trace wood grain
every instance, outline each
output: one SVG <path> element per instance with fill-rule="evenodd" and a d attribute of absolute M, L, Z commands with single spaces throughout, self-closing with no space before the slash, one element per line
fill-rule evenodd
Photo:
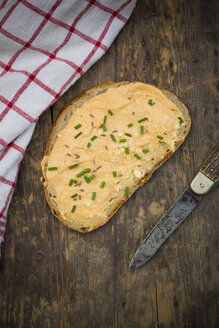
<path fill-rule="evenodd" d="M 107 53 L 40 118 L 22 164 L 16 188 L 9 211 L 7 228 L 0 266 L 0 327 L 33 328 L 49 327 L 102 328 L 138 328 L 201 327 L 212 328 L 217 327 L 218 255 L 217 247 L 218 209 L 219 197 L 218 188 L 214 188 L 200 203 L 196 209 L 163 246 L 149 263 L 133 273 L 128 272 L 128 266 L 131 258 L 142 240 L 163 214 L 190 182 L 218 141 L 218 112 L 216 101 L 218 93 L 217 74 L 217 40 L 216 35 L 217 11 L 216 0 L 183 0 L 139 0 L 132 16 Z M 73 97 L 85 90 L 107 80 L 137 80 L 154 84 L 175 93 L 189 108 L 192 119 L 191 131 L 183 146 L 153 176 L 144 187 L 138 190 L 132 197 L 105 226 L 89 234 L 82 235 L 65 227 L 53 217 L 47 205 L 40 181 L 40 163 L 52 123 L 63 107 Z"/>

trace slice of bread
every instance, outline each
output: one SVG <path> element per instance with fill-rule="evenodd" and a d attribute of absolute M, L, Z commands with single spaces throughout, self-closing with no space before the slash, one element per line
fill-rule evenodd
<path fill-rule="evenodd" d="M 184 140 L 189 131 L 191 122 L 188 110 L 173 94 L 168 91 L 160 89 L 154 86 L 137 82 L 107 82 L 85 92 L 73 100 L 64 109 L 58 117 L 52 128 L 42 163 L 42 180 L 47 200 L 54 215 L 68 227 L 81 232 L 89 232 L 106 223 L 139 186 L 143 185 L 163 162 L 168 159 Z"/>

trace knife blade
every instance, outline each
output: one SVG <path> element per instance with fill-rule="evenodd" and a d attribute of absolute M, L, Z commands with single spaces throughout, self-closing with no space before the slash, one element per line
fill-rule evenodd
<path fill-rule="evenodd" d="M 158 222 L 151 231 L 146 237 L 140 246 L 137 250 L 132 259 L 129 266 L 129 270 L 132 271 L 136 269 L 144 264 L 150 260 L 161 246 L 177 228 L 189 215 L 197 205 L 202 198 L 203 195 L 207 193 L 218 180 L 219 178 L 219 148 L 217 148 L 209 157 L 204 163 L 201 167 L 199 172 L 193 180 L 191 184 L 179 197 Z"/>

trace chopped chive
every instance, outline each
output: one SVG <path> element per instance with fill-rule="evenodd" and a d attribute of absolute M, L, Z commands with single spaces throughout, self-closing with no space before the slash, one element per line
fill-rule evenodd
<path fill-rule="evenodd" d="M 144 153 L 148 153 L 149 151 L 149 149 L 143 149 L 142 152 Z"/>
<path fill-rule="evenodd" d="M 149 99 L 148 102 L 149 105 L 153 105 L 153 100 L 151 99 Z"/>
<path fill-rule="evenodd" d="M 78 194 L 76 193 L 72 195 L 71 194 L 71 198 L 74 198 L 78 196 Z"/>
<path fill-rule="evenodd" d="M 76 139 L 83 133 L 81 132 L 77 134 L 74 138 Z"/>
<path fill-rule="evenodd" d="M 104 116 L 104 120 L 103 122 L 105 125 L 107 118 L 107 116 Z"/>
<path fill-rule="evenodd" d="M 128 125 L 129 128 L 133 126 L 132 122 L 131 124 L 130 122 Z"/>
<path fill-rule="evenodd" d="M 78 166 L 78 164 L 74 164 L 70 166 L 67 168 L 72 169 Z"/>
<path fill-rule="evenodd" d="M 139 161 L 141 159 L 141 155 L 140 157 L 139 155 L 135 153 L 134 155 Z"/>
<path fill-rule="evenodd" d="M 89 181 L 93 180 L 95 177 L 95 175 L 93 174 L 89 177 Z"/>
<path fill-rule="evenodd" d="M 106 125 L 103 123 L 101 126 L 104 132 L 105 131 L 108 129 L 106 129 Z"/>
<path fill-rule="evenodd" d="M 113 134 L 110 134 L 110 136 L 113 142 L 116 142 L 116 140 Z"/>
<path fill-rule="evenodd" d="M 124 138 L 119 140 L 120 142 L 121 143 L 126 142 L 126 139 Z"/>
<path fill-rule="evenodd" d="M 149 119 L 146 117 L 144 118 L 143 118 L 139 120 L 138 119 L 138 123 L 143 123 L 141 122 L 145 121 Z"/>
<path fill-rule="evenodd" d="M 124 197 L 125 195 L 127 197 L 129 193 L 129 187 L 125 187 Z"/>
<path fill-rule="evenodd" d="M 113 113 L 111 110 L 108 110 L 108 112 L 112 117 Z"/>
<path fill-rule="evenodd" d="M 90 148 L 91 144 L 92 143 L 88 142 L 87 147 L 88 148 Z"/>
<path fill-rule="evenodd" d="M 143 134 L 144 134 L 144 126 L 140 126 L 140 133 Z"/>
<path fill-rule="evenodd" d="M 90 199 L 95 200 L 96 196 L 96 192 L 92 192 L 92 198 Z"/>
<path fill-rule="evenodd" d="M 93 140 L 97 139 L 97 136 L 93 136 L 91 139 L 91 141 L 95 141 Z"/>
<path fill-rule="evenodd" d="M 84 171 L 82 171 L 76 175 L 78 178 L 82 176 L 87 172 Z"/>
<path fill-rule="evenodd" d="M 117 175 L 116 171 L 111 172 L 113 173 L 113 177 L 117 177 Z"/>
<path fill-rule="evenodd" d="M 48 170 L 51 171 L 59 169 L 56 167 L 49 167 Z"/>
<path fill-rule="evenodd" d="M 100 185 L 100 188 L 104 188 L 104 187 L 106 183 L 107 182 L 102 181 Z"/>
<path fill-rule="evenodd" d="M 129 148 L 127 147 L 125 147 L 125 153 L 128 154 L 129 154 Z"/>
<path fill-rule="evenodd" d="M 159 135 L 157 135 L 157 138 L 161 140 L 163 140 L 163 137 Z"/>
<path fill-rule="evenodd" d="M 73 205 L 71 212 L 74 213 L 76 208 L 76 205 Z"/>
<path fill-rule="evenodd" d="M 84 175 L 86 175 L 84 174 L 90 172 L 90 169 L 88 168 L 82 171 L 76 175 L 78 178 Z"/>
<path fill-rule="evenodd" d="M 73 127 L 76 129 L 79 129 L 81 126 L 81 124 L 79 124 Z"/>
<path fill-rule="evenodd" d="M 72 185 L 74 181 L 73 179 L 70 179 L 69 184 L 69 186 L 73 186 Z"/>
<path fill-rule="evenodd" d="M 178 117 L 179 121 L 180 121 L 180 125 L 185 121 L 181 118 L 183 117 Z"/>
<path fill-rule="evenodd" d="M 88 177 L 86 176 L 84 176 L 85 181 L 88 183 L 90 183 L 90 181 Z"/>
<path fill-rule="evenodd" d="M 131 137 L 132 137 L 132 134 L 126 133 L 125 134 L 126 136 Z"/>

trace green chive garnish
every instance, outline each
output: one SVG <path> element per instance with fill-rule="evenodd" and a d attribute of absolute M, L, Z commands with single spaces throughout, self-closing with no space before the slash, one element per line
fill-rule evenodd
<path fill-rule="evenodd" d="M 132 122 L 131 124 L 130 122 L 128 125 L 129 128 L 133 126 Z"/>
<path fill-rule="evenodd" d="M 49 167 L 48 170 L 51 171 L 59 169 L 56 167 Z"/>
<path fill-rule="evenodd" d="M 92 143 L 88 142 L 87 147 L 88 148 L 90 148 L 91 144 Z"/>
<path fill-rule="evenodd" d="M 87 172 L 84 171 L 82 171 L 76 175 L 78 178 L 82 176 Z"/>
<path fill-rule="evenodd" d="M 84 174 L 90 172 L 90 169 L 88 168 L 82 171 L 76 175 L 78 178 L 84 175 L 86 175 Z"/>
<path fill-rule="evenodd" d="M 143 134 L 144 134 L 144 126 L 140 126 L 140 133 Z"/>
<path fill-rule="evenodd" d="M 70 179 L 69 184 L 69 186 L 73 186 L 72 185 L 74 181 L 73 179 Z"/>
<path fill-rule="evenodd" d="M 76 208 L 76 205 L 73 205 L 71 212 L 74 213 Z"/>
<path fill-rule="evenodd" d="M 116 140 L 113 134 L 110 134 L 110 136 L 113 142 L 116 142 Z"/>
<path fill-rule="evenodd" d="M 97 139 L 97 136 L 93 136 L 91 139 L 91 141 L 95 141 L 93 140 Z"/>
<path fill-rule="evenodd" d="M 142 158 L 137 154 L 135 152 L 134 156 L 139 160 Z"/>
<path fill-rule="evenodd" d="M 113 113 L 111 110 L 108 110 L 108 112 L 112 117 Z"/>
<path fill-rule="evenodd" d="M 113 177 L 117 177 L 117 175 L 116 171 L 111 172 L 113 173 Z"/>
<path fill-rule="evenodd" d="M 121 143 L 126 142 L 126 139 L 124 138 L 119 140 L 120 142 Z"/>
<path fill-rule="evenodd" d="M 83 133 L 81 132 L 77 134 L 74 138 L 76 139 Z"/>
<path fill-rule="evenodd" d="M 105 125 L 107 118 L 107 116 L 104 116 L 104 122 L 103 122 Z"/>
<path fill-rule="evenodd" d="M 74 165 L 69 166 L 69 169 L 72 169 L 78 166 L 78 164 L 74 164 Z"/>
<path fill-rule="evenodd" d="M 93 180 L 95 177 L 95 175 L 93 174 L 89 177 L 89 181 Z"/>
<path fill-rule="evenodd" d="M 104 187 L 106 183 L 107 182 L 102 181 L 100 185 L 100 188 L 104 188 Z"/>
<path fill-rule="evenodd" d="M 163 140 L 163 137 L 159 135 L 157 135 L 157 138 L 161 140 Z"/>
<path fill-rule="evenodd" d="M 71 194 L 71 198 L 74 198 L 78 196 L 78 194 L 76 193 L 72 195 Z"/>
<path fill-rule="evenodd" d="M 143 149 L 142 152 L 144 153 L 148 153 L 149 151 L 149 149 Z"/>
<path fill-rule="evenodd" d="M 79 124 L 73 127 L 76 129 L 79 129 L 81 126 L 81 124 Z"/>
<path fill-rule="evenodd" d="M 125 153 L 128 154 L 129 154 L 129 148 L 127 147 L 125 147 Z"/>
<path fill-rule="evenodd" d="M 143 118 L 139 120 L 138 119 L 138 123 L 141 123 L 149 119 L 146 117 L 144 118 Z"/>
<path fill-rule="evenodd" d="M 84 176 L 85 181 L 88 183 L 91 183 L 89 182 L 95 178 L 95 176 L 93 173 L 90 177 Z"/>
<path fill-rule="evenodd" d="M 106 125 L 103 123 L 101 126 L 104 132 L 105 131 L 108 129 L 106 129 Z"/>
<path fill-rule="evenodd" d="M 126 133 L 125 134 L 126 136 L 131 137 L 132 137 L 132 134 Z"/>
<path fill-rule="evenodd" d="M 180 125 L 185 121 L 181 118 L 183 117 L 178 117 L 179 121 L 180 121 Z"/>
<path fill-rule="evenodd" d="M 84 176 L 85 181 L 88 183 L 90 182 L 89 178 L 86 176 Z"/>
<path fill-rule="evenodd" d="M 125 195 L 127 197 L 129 193 L 129 187 L 125 187 L 124 197 Z"/>
<path fill-rule="evenodd" d="M 95 200 L 96 196 L 96 192 L 92 192 L 92 200 Z"/>
<path fill-rule="evenodd" d="M 148 102 L 149 105 L 153 105 L 153 100 L 151 99 L 149 99 Z"/>

